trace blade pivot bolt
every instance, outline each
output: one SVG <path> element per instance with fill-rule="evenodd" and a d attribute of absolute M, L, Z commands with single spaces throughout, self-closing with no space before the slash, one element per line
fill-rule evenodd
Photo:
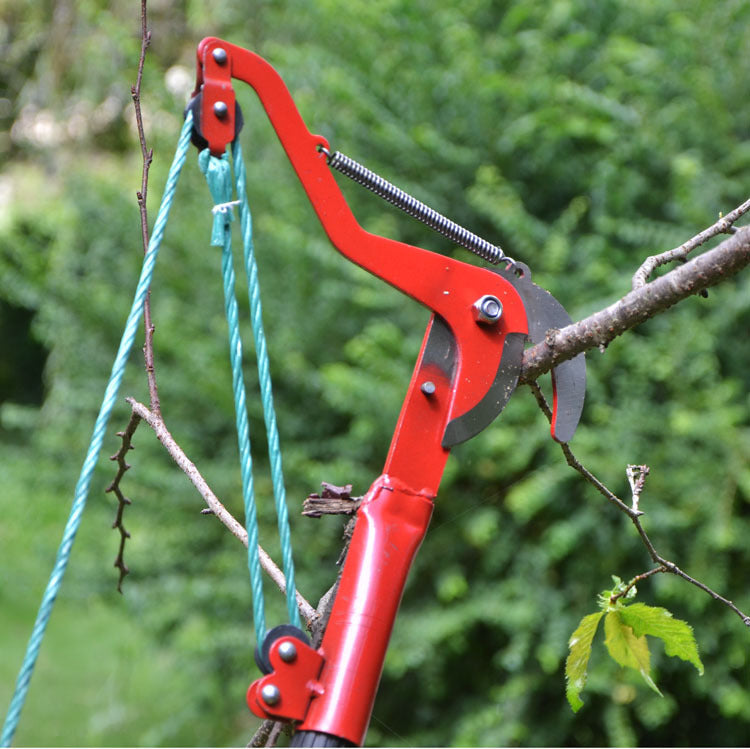
<path fill-rule="evenodd" d="M 473 308 L 475 319 L 478 323 L 491 324 L 497 323 L 501 318 L 503 310 L 502 304 L 498 298 L 493 295 L 484 295 L 474 303 Z"/>
<path fill-rule="evenodd" d="M 219 65 L 225 65 L 228 59 L 228 55 L 225 49 L 220 47 L 213 49 L 212 56 L 215 62 Z"/>

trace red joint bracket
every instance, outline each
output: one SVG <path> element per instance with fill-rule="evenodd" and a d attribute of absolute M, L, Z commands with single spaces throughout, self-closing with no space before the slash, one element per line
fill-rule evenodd
<path fill-rule="evenodd" d="M 264 719 L 271 718 L 277 720 L 302 721 L 306 716 L 310 702 L 313 697 L 322 695 L 324 690 L 318 679 L 324 663 L 324 657 L 310 646 L 295 638 L 289 637 L 280 637 L 269 649 L 269 661 L 273 669 L 271 673 L 252 683 L 247 692 L 247 703 L 251 711 L 257 716 Z"/>
<path fill-rule="evenodd" d="M 235 94 L 232 84 L 232 59 L 227 47 L 216 40 L 209 40 L 199 47 L 198 54 L 202 69 L 201 103 L 200 120 L 201 130 L 213 155 L 219 157 L 223 155 L 228 144 L 234 140 L 236 133 L 236 111 Z"/>

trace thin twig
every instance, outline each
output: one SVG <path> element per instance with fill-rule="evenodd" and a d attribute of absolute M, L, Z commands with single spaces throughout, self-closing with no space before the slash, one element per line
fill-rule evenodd
<path fill-rule="evenodd" d="M 134 413 L 141 417 L 150 427 L 175 462 L 191 481 L 215 516 L 229 529 L 231 533 L 247 547 L 248 543 L 246 529 L 231 514 L 215 495 L 192 461 L 187 456 L 172 436 L 161 417 L 151 411 L 143 404 L 132 398 L 126 398 Z M 286 579 L 282 572 L 263 548 L 259 544 L 258 549 L 261 566 L 282 593 L 286 591 Z M 308 627 L 312 627 L 318 617 L 316 610 L 298 591 L 296 597 L 299 610 Z"/>
<path fill-rule="evenodd" d="M 149 170 L 153 159 L 153 150 L 147 147 L 141 107 L 141 86 L 147 50 L 151 42 L 151 33 L 148 29 L 147 0 L 141 0 L 141 47 L 136 82 L 130 89 L 134 105 L 137 130 L 142 156 L 141 189 L 136 193 L 140 214 L 143 251 L 146 253 L 149 243 L 147 204 Z M 145 339 L 143 350 L 149 390 L 151 410 L 157 414 L 161 413 L 160 402 L 154 367 L 153 335 L 154 327 L 152 320 L 149 289 L 144 302 L 144 317 Z"/>
<path fill-rule="evenodd" d="M 653 561 L 661 566 L 665 571 L 680 577 L 709 595 L 715 600 L 724 604 L 740 617 L 745 625 L 750 627 L 750 617 L 742 611 L 730 600 L 724 597 L 700 581 L 692 577 L 686 573 L 675 564 L 661 556 L 656 550 L 642 526 L 640 519 L 630 517 L 636 528 Z"/>
<path fill-rule="evenodd" d="M 636 576 L 631 580 L 629 582 L 623 590 L 609 597 L 610 604 L 614 604 L 619 598 L 627 596 L 629 592 L 635 585 L 657 573 L 669 572 L 667 568 L 660 565 L 660 566 L 647 571 Z"/>
<path fill-rule="evenodd" d="M 275 747 L 277 744 L 281 734 L 287 724 L 279 721 L 276 721 L 272 727 L 265 744 L 266 747 Z"/>
<path fill-rule="evenodd" d="M 728 607 L 740 617 L 745 625 L 750 627 L 750 616 L 746 615 L 731 601 L 722 596 L 703 583 L 687 574 L 676 565 L 659 554 L 642 525 L 640 518 L 644 513 L 635 507 L 631 508 L 611 491 L 587 469 L 581 463 L 574 455 L 566 443 L 561 443 L 560 446 L 565 456 L 567 463 L 577 471 L 614 505 L 631 519 L 650 557 L 659 567 L 640 576 L 643 579 L 661 571 L 667 572 L 680 577 L 703 591 Z M 530 386 L 540 408 L 550 422 L 552 414 L 541 390 L 536 383 L 532 382 Z M 643 473 L 635 482 L 639 497 L 643 487 L 643 482 L 647 473 Z M 642 465 L 637 468 L 647 468 Z M 640 481 L 640 486 L 636 485 Z"/>
<path fill-rule="evenodd" d="M 592 473 L 586 468 L 580 462 L 575 456 L 567 443 L 559 443 L 568 465 L 579 473 L 583 478 L 594 486 L 605 498 L 630 517 L 642 514 L 636 510 L 633 510 L 629 507 L 612 492 Z M 529 386 L 540 408 L 551 423 L 552 413 L 540 388 L 536 382 L 531 382 Z"/>
<path fill-rule="evenodd" d="M 107 493 L 114 493 L 118 501 L 118 506 L 115 520 L 112 527 L 119 530 L 120 538 L 118 553 L 114 565 L 119 571 L 119 577 L 116 590 L 122 594 L 122 583 L 129 570 L 124 560 L 124 552 L 126 540 L 130 538 L 130 534 L 125 528 L 123 522 L 124 508 L 132 503 L 122 492 L 120 486 L 121 479 L 130 466 L 125 459 L 128 452 L 133 449 L 132 440 L 133 435 L 142 418 L 133 412 L 126 429 L 116 434 L 121 438 L 122 442 L 119 451 L 109 459 L 118 462 L 118 470 L 116 475 L 105 491 Z"/>
<path fill-rule="evenodd" d="M 671 262 L 684 260 L 690 252 L 719 234 L 735 232 L 733 224 L 750 209 L 750 198 L 733 210 L 720 218 L 716 223 L 702 231 L 678 247 L 660 254 L 648 257 L 634 274 L 632 280 L 632 289 L 635 290 L 645 286 L 650 276 L 656 268 Z"/>

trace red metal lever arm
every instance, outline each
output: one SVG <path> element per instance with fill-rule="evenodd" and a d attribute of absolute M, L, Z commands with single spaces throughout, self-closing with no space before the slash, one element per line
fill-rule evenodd
<path fill-rule="evenodd" d="M 234 96 L 231 86 L 231 78 L 244 81 L 255 90 L 324 229 L 335 247 L 349 259 L 433 310 L 447 322 L 460 347 L 456 376 L 462 384 L 456 391 L 448 416 L 452 420 L 468 411 L 488 392 L 499 366 L 502 350 L 498 340 L 508 332 L 528 333 L 522 301 L 513 286 L 492 271 L 463 263 L 441 255 L 367 232 L 356 221 L 319 149 L 329 145 L 324 138 L 310 133 L 300 115 L 283 80 L 269 63 L 250 51 L 214 38 L 202 40 L 198 50 L 199 88 L 202 94 L 201 131 L 213 153 L 221 154 L 234 136 Z M 477 326 L 471 316 L 472 304 L 483 294 L 492 294 L 502 301 L 505 309 L 502 325 L 493 328 Z M 213 107 L 219 101 L 225 102 L 224 117 L 217 117 Z M 224 50 L 224 55 L 214 55 L 216 49 Z"/>
<path fill-rule="evenodd" d="M 515 288 L 504 278 L 488 270 L 366 232 L 355 219 L 329 169 L 320 147 L 329 148 L 325 138 L 309 133 L 282 79 L 267 62 L 252 52 L 214 38 L 206 38 L 198 48 L 198 86 L 195 94 L 201 93 L 200 130 L 214 154 L 221 155 L 235 136 L 233 77 L 253 86 L 330 240 L 344 256 L 431 309 L 434 313 L 404 402 L 382 476 L 371 487 L 360 510 L 337 595 L 320 651 L 325 659 L 320 675 L 309 673 L 311 703 L 300 729 L 332 734 L 357 744 L 363 742 L 390 634 L 412 560 L 424 536 L 449 450 L 442 442 L 448 423 L 474 409 L 491 389 L 499 371 L 507 339 L 518 340 L 528 332 L 524 306 Z M 275 672 L 254 683 L 248 694 L 248 703 L 256 714 L 285 717 L 283 680 L 295 678 L 291 667 L 287 676 Z M 503 303 L 503 315 L 496 325 L 478 325 L 473 312 L 474 303 L 483 295 L 493 295 Z M 263 686 L 279 687 L 282 697 L 275 707 L 262 702 Z M 435 357 L 444 341 L 450 356 Z"/>

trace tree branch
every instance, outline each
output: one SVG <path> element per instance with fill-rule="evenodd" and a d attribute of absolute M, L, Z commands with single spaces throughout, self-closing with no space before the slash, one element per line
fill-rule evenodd
<path fill-rule="evenodd" d="M 678 247 L 657 255 L 648 257 L 633 276 L 632 283 L 633 290 L 643 287 L 654 270 L 660 266 L 675 261 L 683 261 L 691 251 L 715 236 L 722 233 L 735 233 L 734 223 L 750 209 L 750 198 L 728 214 L 722 217 L 715 223 Z"/>
<path fill-rule="evenodd" d="M 123 515 L 125 507 L 131 504 L 131 500 L 124 495 L 120 487 L 121 479 L 130 466 L 125 459 L 128 452 L 133 449 L 132 440 L 133 435 L 142 418 L 133 412 L 126 429 L 116 434 L 122 439 L 121 446 L 117 453 L 111 456 L 110 460 L 118 462 L 118 470 L 116 475 L 109 486 L 105 489 L 105 493 L 113 492 L 118 500 L 118 507 L 115 520 L 112 526 L 113 529 L 118 529 L 120 534 L 120 542 L 117 556 L 114 565 L 119 571 L 119 577 L 116 589 L 122 594 L 122 583 L 129 570 L 124 560 L 124 550 L 126 541 L 131 535 L 125 528 L 123 522 Z"/>
<path fill-rule="evenodd" d="M 630 507 L 613 493 L 598 479 L 574 456 L 567 443 L 561 443 L 560 446 L 568 464 L 578 472 L 613 504 L 631 519 L 649 555 L 658 567 L 638 576 L 629 584 L 628 589 L 638 580 L 647 578 L 658 572 L 667 572 L 681 577 L 728 607 L 738 615 L 746 626 L 750 627 L 750 616 L 746 615 L 732 602 L 714 591 L 703 583 L 687 574 L 675 564 L 661 556 L 657 551 L 643 527 L 640 518 L 644 513 L 637 508 L 644 485 L 645 479 L 649 472 L 648 466 L 628 466 L 627 473 L 634 499 L 634 508 Z M 540 408 L 550 422 L 551 420 L 551 411 L 537 383 L 531 383 L 530 386 Z"/>
<path fill-rule="evenodd" d="M 627 596 L 627 595 L 632 588 L 643 580 L 648 578 L 658 573 L 668 572 L 667 568 L 661 565 L 660 566 L 647 571 L 638 575 L 631 579 L 624 589 L 617 593 L 609 597 L 610 604 L 614 604 L 619 598 Z"/>
<path fill-rule="evenodd" d="M 545 340 L 525 351 L 519 384 L 528 384 L 560 363 L 594 347 L 605 346 L 619 335 L 692 295 L 728 279 L 750 264 L 750 226 L 739 230 L 719 245 L 642 287 L 632 291 L 612 305 L 558 331 L 550 331 Z"/>
<path fill-rule="evenodd" d="M 665 571 L 680 577 L 706 593 L 714 599 L 724 604 L 740 617 L 745 625 L 750 627 L 750 617 L 743 612 L 730 600 L 722 596 L 700 581 L 692 577 L 686 573 L 675 564 L 661 556 L 656 550 L 642 526 L 639 517 L 630 517 L 636 528 L 653 561 L 661 566 L 654 571 Z"/>
<path fill-rule="evenodd" d="M 559 443 L 566 460 L 567 464 L 581 475 L 584 479 L 595 487 L 603 496 L 620 510 L 631 517 L 641 514 L 637 509 L 632 509 L 628 506 L 612 492 L 591 472 L 583 466 L 573 453 L 567 443 Z M 528 384 L 540 408 L 551 424 L 552 412 L 540 388 L 535 381 Z"/>
<path fill-rule="evenodd" d="M 147 200 L 149 171 L 153 158 L 153 150 L 147 147 L 141 107 L 141 86 L 146 55 L 151 42 L 151 34 L 148 29 L 147 0 L 141 0 L 141 47 L 136 82 L 130 89 L 134 105 L 137 130 L 142 156 L 141 189 L 136 193 L 140 214 L 142 242 L 144 254 L 148 251 L 149 239 Z M 153 335 L 154 327 L 152 320 L 149 289 L 144 302 L 144 317 L 145 339 L 143 350 L 149 390 L 151 410 L 157 414 L 161 413 L 160 402 L 154 367 Z"/>
<path fill-rule="evenodd" d="M 175 462 L 187 476 L 201 495 L 212 512 L 230 531 L 238 539 L 247 547 L 248 543 L 246 529 L 231 514 L 215 495 L 192 461 L 187 456 L 168 430 L 161 416 L 152 412 L 143 404 L 132 398 L 126 398 L 133 412 L 147 423 Z M 258 549 L 261 566 L 282 593 L 286 592 L 286 580 L 284 575 L 264 549 L 259 544 Z M 298 591 L 296 595 L 299 611 L 311 630 L 318 617 L 316 610 Z"/>

